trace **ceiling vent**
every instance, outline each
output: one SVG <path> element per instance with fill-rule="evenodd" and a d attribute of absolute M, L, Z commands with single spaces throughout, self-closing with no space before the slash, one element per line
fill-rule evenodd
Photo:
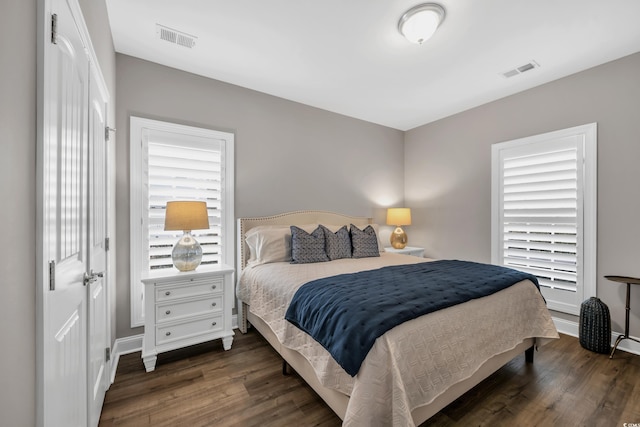
<path fill-rule="evenodd" d="M 158 37 L 162 40 L 185 47 L 190 48 L 194 48 L 197 37 L 180 31 L 175 30 L 165 26 L 158 24 L 156 24 Z"/>
<path fill-rule="evenodd" d="M 503 77 L 508 78 L 510 78 L 523 73 L 531 70 L 535 68 L 539 68 L 539 64 L 538 63 L 534 61 L 530 61 L 530 62 L 510 70 L 503 73 L 502 72 Z"/>

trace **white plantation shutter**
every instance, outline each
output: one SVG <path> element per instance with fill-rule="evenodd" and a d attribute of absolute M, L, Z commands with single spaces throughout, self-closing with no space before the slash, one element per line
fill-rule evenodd
<path fill-rule="evenodd" d="M 516 149 L 511 150 L 503 159 L 502 173 L 503 187 L 502 201 L 503 209 L 503 265 L 521 270 L 536 275 L 543 286 L 576 292 L 579 257 L 577 249 L 578 207 L 581 192 L 578 187 L 578 142 L 573 138 L 560 144 L 552 144 L 537 153 L 528 154 Z"/>
<path fill-rule="evenodd" d="M 586 298 L 585 294 L 595 291 L 595 266 L 595 244 L 595 183 L 588 175 L 595 175 L 595 168 L 586 160 L 587 136 L 584 129 L 579 128 L 493 145 L 493 160 L 493 262 L 502 265 L 530 273 L 537 276 L 549 307 L 561 311 L 578 314 L 580 303 Z M 593 282 L 591 286 L 586 284 L 587 280 Z M 595 148 L 595 128 L 593 134 Z"/>
<path fill-rule="evenodd" d="M 192 230 L 192 234 L 201 245 L 203 250 L 202 264 L 214 264 L 223 263 L 233 265 L 234 230 L 233 195 L 233 134 L 146 119 L 131 117 L 130 145 L 131 177 L 131 326 L 141 326 L 144 322 L 144 289 L 140 280 L 143 273 L 151 270 L 173 268 L 171 257 L 173 246 L 182 235 L 182 231 L 164 231 L 165 210 L 167 201 L 178 200 L 205 201 L 208 209 L 210 228 L 206 230 Z"/>
<path fill-rule="evenodd" d="M 202 264 L 213 264 L 221 262 L 221 237 L 223 233 L 221 223 L 221 212 L 223 208 L 224 146 L 220 140 L 191 137 L 177 137 L 171 134 L 149 131 L 147 138 L 147 168 L 148 230 L 149 269 L 172 268 L 171 253 L 174 243 L 182 236 L 182 231 L 164 231 L 164 223 L 166 203 L 171 200 L 183 200 L 206 201 L 208 210 L 210 228 L 206 230 L 193 230 L 192 234 L 201 245 L 203 250 Z"/>

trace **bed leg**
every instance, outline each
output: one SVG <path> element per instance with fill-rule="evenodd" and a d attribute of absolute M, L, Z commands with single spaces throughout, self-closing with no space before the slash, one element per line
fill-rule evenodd
<path fill-rule="evenodd" d="M 282 375 L 284 376 L 288 376 L 289 374 L 288 369 L 288 365 L 286 361 L 284 360 L 283 359 L 282 366 Z"/>
<path fill-rule="evenodd" d="M 248 305 L 247 305 L 239 300 L 237 306 L 238 307 L 237 311 L 238 327 L 241 333 L 246 334 L 248 329 L 248 322 L 247 317 Z"/>
<path fill-rule="evenodd" d="M 525 359 L 526 363 L 533 363 L 534 361 L 534 346 L 532 346 L 526 350 L 525 351 Z"/>

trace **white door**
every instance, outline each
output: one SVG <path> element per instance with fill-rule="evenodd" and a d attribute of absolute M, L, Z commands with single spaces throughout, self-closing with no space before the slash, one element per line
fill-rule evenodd
<path fill-rule="evenodd" d="M 88 137 L 89 63 L 79 31 L 70 7 L 65 0 L 51 0 L 48 25 L 57 33 L 44 47 L 45 56 L 43 94 L 42 199 L 43 259 L 49 266 L 49 280 L 44 280 L 42 292 L 42 352 L 38 357 L 42 358 L 42 399 L 42 424 L 46 426 L 86 426 L 87 420 L 87 289 L 83 284 L 88 265 L 87 229 L 88 187 Z"/>
<path fill-rule="evenodd" d="M 107 181 L 106 112 L 106 100 L 97 83 L 93 67 L 90 76 L 89 129 L 89 202 L 88 241 L 89 257 L 88 312 L 88 404 L 89 427 L 96 427 L 98 423 L 104 398 L 109 385 L 109 367 L 107 351 L 109 340 L 107 316 L 107 239 L 107 193 L 106 189 Z"/>

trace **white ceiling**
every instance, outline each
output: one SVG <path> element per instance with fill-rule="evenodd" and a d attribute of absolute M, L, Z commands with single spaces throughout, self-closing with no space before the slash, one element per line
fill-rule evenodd
<path fill-rule="evenodd" d="M 397 22 L 404 12 L 421 1 L 414 0 L 106 0 L 116 51 L 125 54 L 349 116 L 402 130 L 406 130 L 615 59 L 640 51 L 640 0 L 437 0 L 446 10 L 446 18 L 432 39 L 421 45 L 410 44 L 397 32 Z M 195 46 L 190 49 L 161 40 L 156 32 L 156 23 L 197 37 Z M 508 79 L 501 74 L 534 60 L 540 67 Z"/>

